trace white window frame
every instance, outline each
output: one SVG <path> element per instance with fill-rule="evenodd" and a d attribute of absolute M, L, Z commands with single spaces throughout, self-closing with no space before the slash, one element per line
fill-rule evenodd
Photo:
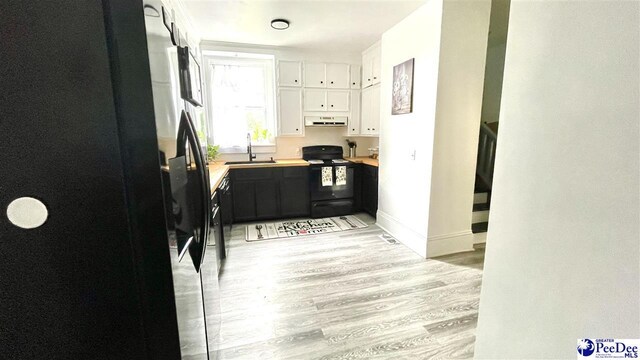
<path fill-rule="evenodd" d="M 276 138 L 278 134 L 277 118 L 276 97 L 276 60 L 274 55 L 270 54 L 245 53 L 222 51 L 205 51 L 203 55 L 205 66 L 205 74 L 206 82 L 205 87 L 207 122 L 208 133 L 207 139 L 210 144 L 215 144 L 215 138 L 216 134 L 215 129 L 212 128 L 214 123 L 211 85 L 213 82 L 213 64 L 256 66 L 263 66 L 265 69 L 265 95 L 267 99 L 265 106 L 267 113 L 267 126 L 273 137 L 273 144 L 252 144 L 253 153 L 276 153 Z M 246 153 L 247 149 L 246 146 L 235 146 L 233 147 L 220 148 L 219 152 L 223 154 Z"/>

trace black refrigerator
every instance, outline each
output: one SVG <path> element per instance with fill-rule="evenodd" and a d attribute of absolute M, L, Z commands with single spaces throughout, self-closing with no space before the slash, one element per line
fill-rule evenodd
<path fill-rule="evenodd" d="M 1 1 L 3 24 L 0 28 L 0 155 L 0 356 L 5 359 L 215 359 L 220 320 L 216 251 L 209 249 L 210 191 L 206 160 L 194 115 L 199 104 L 184 93 L 186 69 L 181 68 L 179 54 L 187 52 L 178 37 L 171 10 L 158 1 L 107 0 L 99 1 Z"/>

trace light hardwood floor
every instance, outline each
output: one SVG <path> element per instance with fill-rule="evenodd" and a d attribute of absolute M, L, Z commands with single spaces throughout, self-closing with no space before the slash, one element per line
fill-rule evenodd
<path fill-rule="evenodd" d="M 472 358 L 484 255 L 484 249 L 433 259 L 424 260 L 401 244 L 389 244 L 378 237 L 383 232 L 367 214 L 357 214 L 359 218 L 370 224 L 369 228 L 331 234 L 253 242 L 244 242 L 244 227 L 235 225 L 229 254 L 220 277 L 222 317 L 220 359 L 455 359 Z"/>

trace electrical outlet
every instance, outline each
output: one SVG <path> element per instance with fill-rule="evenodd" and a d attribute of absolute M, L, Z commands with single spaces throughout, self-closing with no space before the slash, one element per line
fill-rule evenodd
<path fill-rule="evenodd" d="M 416 151 L 415 149 L 411 152 L 410 156 L 412 160 L 416 160 Z"/>

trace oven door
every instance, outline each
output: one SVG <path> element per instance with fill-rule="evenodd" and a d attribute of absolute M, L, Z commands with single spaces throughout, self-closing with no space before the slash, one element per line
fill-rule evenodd
<path fill-rule="evenodd" d="M 322 186 L 322 168 L 326 166 L 312 166 L 310 169 L 311 202 L 312 201 L 353 198 L 354 192 L 354 167 L 351 165 L 329 165 L 332 169 L 332 176 L 333 180 L 331 186 Z M 346 166 L 346 184 L 342 185 L 336 185 L 336 166 Z"/>

